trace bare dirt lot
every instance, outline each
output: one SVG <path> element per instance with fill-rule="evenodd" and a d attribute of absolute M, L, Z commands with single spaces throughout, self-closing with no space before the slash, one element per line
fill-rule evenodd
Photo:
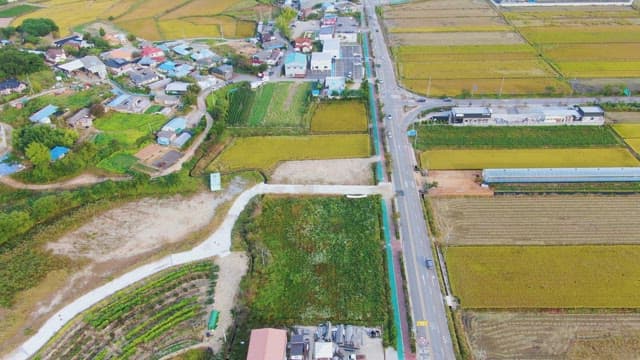
<path fill-rule="evenodd" d="M 224 334 L 233 321 L 231 310 L 233 309 L 240 282 L 247 270 L 248 266 L 248 256 L 243 252 L 231 252 L 228 256 L 216 258 L 216 263 L 220 266 L 219 275 L 214 294 L 214 303 L 211 308 L 220 312 L 218 320 L 218 327 L 212 332 L 210 337 L 207 342 L 215 352 L 219 351 L 224 341 Z"/>
<path fill-rule="evenodd" d="M 430 171 L 426 180 L 430 183 L 437 182 L 437 187 L 434 187 L 429 190 L 429 196 L 467 196 L 471 195 L 484 196 L 493 196 L 493 191 L 489 188 L 483 188 L 476 181 L 481 175 L 481 171 Z"/>
<path fill-rule="evenodd" d="M 469 339 L 475 359 L 617 359 L 621 360 L 637 359 L 640 352 L 640 314 L 635 313 L 617 314 L 584 314 L 493 312 L 476 312 L 464 311 L 463 316 L 463 323 Z"/>
<path fill-rule="evenodd" d="M 70 301 L 117 275 L 137 265 L 145 263 L 168 247 L 175 248 L 188 239 L 193 232 L 201 231 L 215 225 L 216 210 L 224 202 L 232 199 L 249 185 L 243 180 L 234 180 L 227 186 L 225 191 L 217 193 L 201 193 L 189 198 L 179 196 L 163 199 L 146 199 L 122 206 L 98 215 L 87 224 L 66 235 L 50 245 L 54 252 L 64 254 L 84 260 L 86 265 L 70 271 L 52 271 L 40 285 L 19 295 L 12 309 L 0 309 L 0 354 L 9 352 L 26 339 L 29 334 L 40 326 L 51 314 Z"/>
<path fill-rule="evenodd" d="M 432 204 L 441 234 L 441 241 L 449 245 L 487 245 L 494 244 L 517 245 L 604 244 L 640 244 L 640 224 L 637 220 L 640 216 L 640 196 L 604 196 L 558 195 L 556 196 L 514 196 L 447 198 L 437 197 L 433 199 Z"/>
<path fill-rule="evenodd" d="M 294 184 L 330 184 L 353 185 L 369 185 L 373 184 L 373 174 L 371 166 L 376 159 L 372 158 L 366 159 L 347 159 L 325 160 L 291 161 L 284 162 L 279 165 L 274 172 L 270 180 L 271 183 Z"/>
<path fill-rule="evenodd" d="M 606 115 L 608 119 L 613 121 L 616 123 L 640 123 L 640 112 L 607 112 Z"/>
<path fill-rule="evenodd" d="M 404 33 L 390 34 L 390 38 L 393 46 L 408 45 L 449 45 L 453 46 L 458 45 L 488 45 L 511 44 L 520 44 L 525 42 L 518 34 L 511 32 L 443 32 L 441 33 Z"/>

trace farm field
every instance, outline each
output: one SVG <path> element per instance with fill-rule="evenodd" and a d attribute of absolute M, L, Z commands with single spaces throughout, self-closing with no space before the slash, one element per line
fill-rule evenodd
<path fill-rule="evenodd" d="M 386 325 L 390 324 L 389 300 L 385 274 L 385 263 L 379 216 L 380 200 L 377 196 L 360 199 L 347 199 L 343 197 L 304 197 L 264 196 L 260 202 L 245 210 L 234 230 L 239 246 L 247 250 L 252 258 L 256 259 L 252 273 L 245 278 L 249 296 L 239 302 L 246 304 L 247 318 L 244 331 L 257 327 L 290 325 L 304 323 L 316 323 L 329 319 L 333 322 Z M 239 359 L 246 357 L 238 353 L 230 358 Z M 353 264 L 358 264 L 356 271 Z"/>
<path fill-rule="evenodd" d="M 154 41 L 166 39 L 205 37 L 215 37 L 240 38 L 252 35 L 255 26 L 253 9 L 257 3 L 251 0 L 228 0 L 212 2 L 200 0 L 192 1 L 183 0 L 176 2 L 165 0 L 147 0 L 143 1 L 125 0 L 98 0 L 81 4 L 77 1 L 50 0 L 38 3 L 44 7 L 15 18 L 11 25 L 18 26 L 25 18 L 36 18 L 43 17 L 50 18 L 56 22 L 60 28 L 60 35 L 67 35 L 73 30 L 85 24 L 98 20 L 112 19 L 116 25 L 140 37 Z M 233 16 L 225 16 L 225 11 L 233 11 Z M 72 12 L 75 16 L 67 16 Z"/>
<path fill-rule="evenodd" d="M 423 124 L 417 126 L 418 135 L 416 143 L 416 149 L 421 151 L 429 149 L 448 148 L 540 148 L 595 147 L 618 146 L 622 145 L 609 128 L 602 126 L 559 126 L 537 127 L 533 126 L 527 127 L 464 127 L 441 125 L 431 125 Z"/>
<path fill-rule="evenodd" d="M 232 126 L 267 127 L 296 127 L 309 128 L 308 99 L 310 95 L 310 85 L 290 82 L 266 83 L 257 90 L 251 90 L 247 85 L 238 87 L 232 91 L 227 122 Z"/>
<path fill-rule="evenodd" d="M 624 148 L 565 148 L 563 149 L 512 149 L 496 150 L 492 149 L 460 150 L 428 150 L 420 153 L 420 160 L 423 167 L 435 170 L 466 170 L 492 168 L 567 167 L 610 167 L 639 166 L 638 160 Z"/>
<path fill-rule="evenodd" d="M 613 128 L 636 153 L 640 153 L 640 124 L 634 123 L 628 123 L 624 124 L 618 124 L 612 125 Z"/>
<path fill-rule="evenodd" d="M 636 220 L 640 214 L 640 196 L 559 195 L 537 196 L 505 196 L 496 197 L 432 198 L 431 203 L 437 227 L 441 233 L 440 240 L 445 245 L 559 245 L 584 244 L 640 244 L 640 225 Z"/>
<path fill-rule="evenodd" d="M 519 308 L 640 308 L 640 299 L 636 295 L 640 289 L 640 284 L 637 280 L 640 276 L 640 269 L 637 265 L 637 259 L 640 254 L 640 246 L 635 245 L 595 246 L 584 245 L 580 246 L 461 246 L 447 247 L 444 252 L 453 293 L 460 299 L 460 305 L 465 309 Z"/>
<path fill-rule="evenodd" d="M 95 121 L 95 127 L 102 132 L 105 137 L 115 140 L 126 146 L 133 146 L 141 138 L 149 135 L 167 122 L 167 120 L 163 115 L 158 115 L 113 113 Z"/>
<path fill-rule="evenodd" d="M 462 315 L 462 321 L 471 343 L 472 354 L 482 354 L 491 359 L 567 359 L 571 360 L 594 359 L 631 359 L 640 352 L 640 313 L 572 313 L 530 312 L 486 312 L 464 311 Z"/>
<path fill-rule="evenodd" d="M 219 267 L 212 262 L 200 262 L 165 271 L 148 279 L 141 284 L 127 288 L 88 310 L 82 317 L 72 322 L 63 333 L 56 335 L 55 340 L 46 345 L 40 352 L 40 359 L 56 359 L 63 358 L 72 359 L 89 358 L 102 359 L 115 357 L 122 358 L 158 358 L 199 342 L 205 328 L 213 298 Z"/>
<path fill-rule="evenodd" d="M 341 102 L 321 103 L 315 111 L 311 121 L 311 132 L 363 132 L 367 130 L 368 126 L 367 114 L 365 105 L 361 102 L 351 101 L 339 101 Z"/>
<path fill-rule="evenodd" d="M 1 10 L 0 11 L 0 18 L 9 18 L 19 16 L 36 10 L 40 8 L 31 5 L 23 4 L 23 5 L 19 5 L 8 8 Z"/>
<path fill-rule="evenodd" d="M 337 135 L 292 136 L 243 137 L 235 139 L 231 146 L 225 150 L 209 165 L 208 169 L 215 171 L 231 172 L 246 169 L 259 169 L 266 172 L 272 171 L 279 161 L 292 160 L 331 159 L 344 158 L 353 158 L 368 157 L 370 153 L 370 143 L 368 134 L 339 134 Z"/>
<path fill-rule="evenodd" d="M 514 184 L 495 184 L 491 186 L 495 193 L 508 194 L 522 194 L 520 193 L 532 194 L 536 193 L 543 194 L 559 194 L 563 193 L 572 194 L 586 194 L 590 193 L 607 194 L 640 193 L 640 183 L 626 182 L 611 182 L 601 183 L 546 183 Z"/>

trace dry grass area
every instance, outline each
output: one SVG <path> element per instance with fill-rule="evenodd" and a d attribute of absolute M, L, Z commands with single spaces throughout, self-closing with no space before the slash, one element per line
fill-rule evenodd
<path fill-rule="evenodd" d="M 372 185 L 374 180 L 372 166 L 376 158 L 360 158 L 358 159 L 314 160 L 298 161 L 285 161 L 278 165 L 270 179 L 271 183 L 298 184 L 325 184 L 348 185 Z"/>
<path fill-rule="evenodd" d="M 203 231 L 208 234 L 215 227 L 220 216 L 225 214 L 226 203 L 250 185 L 245 180 L 233 180 L 223 193 L 203 193 L 190 198 L 176 197 L 164 199 L 147 199 L 128 204 L 98 215 L 90 221 L 91 226 L 83 226 L 52 243 L 57 252 L 86 259 L 86 266 L 80 267 L 71 272 L 59 271 L 52 272 L 37 286 L 18 295 L 14 309 L 0 309 L 0 355 L 10 351 L 21 343 L 53 313 L 69 302 L 106 281 L 138 265 L 145 263 L 167 251 L 176 251 L 183 248 L 187 243 L 202 239 L 193 236 Z M 178 209 L 185 213 L 178 213 Z"/>
<path fill-rule="evenodd" d="M 429 171 L 427 179 L 428 183 L 437 183 L 437 187 L 432 187 L 428 192 L 430 196 L 492 196 L 493 192 L 489 187 L 483 188 L 477 180 L 481 178 L 481 171 L 471 171 Z"/>
<path fill-rule="evenodd" d="M 451 45 L 455 46 L 470 45 L 523 44 L 524 41 L 517 33 L 507 32 L 433 32 L 431 33 L 393 33 L 389 35 L 392 46 L 414 45 L 435 46 Z"/>
<path fill-rule="evenodd" d="M 636 359 L 640 351 L 640 314 L 635 313 L 579 314 L 529 312 L 482 312 L 464 311 L 462 317 L 465 329 L 469 338 L 474 358 L 481 359 L 569 359 L 575 360 L 590 359 L 615 359 L 619 360 Z"/>
<path fill-rule="evenodd" d="M 433 198 L 432 205 L 441 234 L 441 241 L 448 245 L 548 245 L 571 244 L 640 244 L 640 224 L 637 220 L 640 215 L 640 196 L 601 196 L 560 195 L 556 196 L 504 196 L 489 198 Z"/>
<path fill-rule="evenodd" d="M 607 112 L 606 115 L 608 119 L 613 121 L 617 123 L 640 123 L 640 113 L 638 112 Z"/>

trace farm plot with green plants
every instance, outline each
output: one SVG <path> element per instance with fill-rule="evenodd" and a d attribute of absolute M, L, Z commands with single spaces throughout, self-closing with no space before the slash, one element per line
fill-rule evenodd
<path fill-rule="evenodd" d="M 248 251 L 253 265 L 244 279 L 246 286 L 239 313 L 248 312 L 239 328 L 245 331 L 258 327 L 278 327 L 297 324 L 315 324 L 326 320 L 390 328 L 391 316 L 380 220 L 380 198 L 376 196 L 359 199 L 348 199 L 344 197 L 301 197 L 266 196 L 245 211 L 234 230 L 242 247 Z M 241 353 L 236 353 L 232 358 L 244 358 Z M 247 334 L 239 334 L 243 340 Z"/>
<path fill-rule="evenodd" d="M 124 289 L 92 308 L 69 325 L 40 351 L 39 359 L 83 359 L 87 358 L 102 359 L 148 359 L 156 357 L 162 349 L 173 346 L 175 351 L 199 342 L 206 328 L 206 319 L 212 303 L 218 274 L 218 266 L 211 261 L 207 261 L 181 266 L 161 273 L 145 280 L 143 284 Z"/>
<path fill-rule="evenodd" d="M 322 103 L 316 108 L 311 121 L 311 131 L 320 133 L 325 132 L 362 132 L 367 131 L 368 126 L 367 113 L 364 103 L 359 101 L 335 101 Z"/>
<path fill-rule="evenodd" d="M 280 161 L 293 160 L 335 159 L 368 157 L 370 153 L 370 142 L 368 134 L 334 134 L 332 135 L 298 136 L 280 136 L 246 137 L 236 138 L 229 148 L 225 149 L 207 168 L 212 171 L 232 172 L 240 170 L 255 169 L 270 173 Z"/>
<path fill-rule="evenodd" d="M 630 245 L 596 246 L 583 245 L 581 246 L 459 246 L 446 248 L 444 253 L 453 292 L 460 300 L 460 305 L 464 308 L 480 308 L 485 309 L 498 308 L 640 308 L 640 299 L 637 295 L 640 290 L 640 269 L 637 265 L 637 260 L 640 255 L 640 246 Z"/>
<path fill-rule="evenodd" d="M 515 148 L 575 148 L 619 146 L 623 145 L 608 127 L 602 126 L 536 126 L 500 127 L 496 126 L 490 127 L 463 127 L 443 125 L 433 125 L 423 124 L 416 127 L 418 134 L 416 142 L 416 149 L 421 151 L 429 149 L 450 148 L 502 148 L 506 149 Z"/>

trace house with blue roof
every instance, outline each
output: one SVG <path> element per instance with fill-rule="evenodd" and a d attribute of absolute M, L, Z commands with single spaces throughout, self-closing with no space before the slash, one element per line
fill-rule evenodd
<path fill-rule="evenodd" d="M 49 104 L 42 109 L 30 116 L 29 119 L 31 122 L 43 124 L 50 124 L 51 122 L 50 116 L 54 114 L 58 111 L 58 107 L 53 105 Z"/>
<path fill-rule="evenodd" d="M 178 133 L 182 132 L 186 127 L 186 119 L 182 117 L 177 117 L 171 120 L 162 127 L 161 131 L 169 131 L 173 132 Z"/>
<path fill-rule="evenodd" d="M 174 70 L 168 72 L 168 76 L 176 78 L 180 78 L 188 76 L 194 69 L 194 67 L 190 65 L 186 64 L 182 64 L 175 66 Z"/>
<path fill-rule="evenodd" d="M 64 157 L 70 150 L 69 148 L 62 146 L 56 146 L 50 150 L 50 159 L 52 162 L 60 159 Z"/>
<path fill-rule="evenodd" d="M 158 70 L 162 72 L 167 73 L 175 71 L 176 64 L 172 61 L 165 61 L 157 67 Z"/>
<path fill-rule="evenodd" d="M 303 78 L 306 76 L 307 67 L 308 63 L 306 55 L 298 52 L 291 52 L 287 54 L 284 61 L 285 71 L 286 77 Z"/>
<path fill-rule="evenodd" d="M 8 95 L 15 92 L 16 93 L 21 93 L 27 88 L 25 84 L 15 79 L 9 79 L 4 81 L 0 82 L 0 95 Z"/>
<path fill-rule="evenodd" d="M 181 56 L 187 56 L 191 54 L 191 51 L 192 49 L 189 45 L 185 44 L 180 44 L 182 45 L 175 46 L 172 50 L 177 54 Z"/>

